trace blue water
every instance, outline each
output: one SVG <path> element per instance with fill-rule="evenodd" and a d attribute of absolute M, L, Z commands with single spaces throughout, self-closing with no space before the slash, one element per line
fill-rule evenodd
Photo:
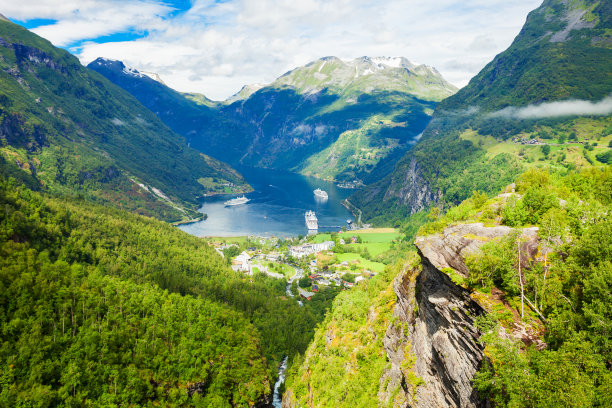
<path fill-rule="evenodd" d="M 287 237 L 307 233 L 304 217 L 306 210 L 314 210 L 319 220 L 319 231 L 337 230 L 341 226 L 345 226 L 347 219 L 353 219 L 352 215 L 339 203 L 354 191 L 338 188 L 332 183 L 288 172 L 250 168 L 239 168 L 239 170 L 255 191 L 246 195 L 251 201 L 244 205 L 225 207 L 223 203 L 231 197 L 225 196 L 209 197 L 204 200 L 200 211 L 209 215 L 206 220 L 178 227 L 195 236 L 238 236 L 249 235 Z M 327 191 L 329 198 L 326 202 L 315 199 L 313 192 L 317 187 Z M 325 228 L 331 226 L 335 228 Z"/>

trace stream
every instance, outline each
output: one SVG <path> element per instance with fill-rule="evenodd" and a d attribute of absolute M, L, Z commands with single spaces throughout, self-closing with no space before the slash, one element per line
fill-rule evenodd
<path fill-rule="evenodd" d="M 275 408 L 281 408 L 282 404 L 282 396 L 280 393 L 280 388 L 285 379 L 285 373 L 287 366 L 287 357 L 285 357 L 282 362 L 279 368 L 279 374 L 278 379 L 274 386 L 273 398 L 272 405 Z"/>
<path fill-rule="evenodd" d="M 278 375 L 278 379 L 274 385 L 272 405 L 275 408 L 281 408 L 282 404 L 282 396 L 280 393 L 280 388 L 283 383 L 285 379 L 285 374 L 287 367 L 287 357 L 285 357 L 282 362 L 279 368 Z M 290 297 L 295 297 L 291 291 L 291 287 L 292 283 L 295 279 L 300 279 L 303 275 L 304 271 L 300 268 L 293 266 L 297 272 L 288 281 L 286 287 L 286 294 Z M 303 306 L 302 300 L 298 300 L 299 305 Z"/>

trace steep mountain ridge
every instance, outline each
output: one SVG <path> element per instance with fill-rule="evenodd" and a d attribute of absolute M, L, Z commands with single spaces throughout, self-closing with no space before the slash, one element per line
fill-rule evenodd
<path fill-rule="evenodd" d="M 247 188 L 241 176 L 228 166 L 187 147 L 182 137 L 172 132 L 154 115 L 129 94 L 98 74 L 82 66 L 76 58 L 65 51 L 54 47 L 47 41 L 9 21 L 0 21 L 0 152 L 2 174 L 17 176 L 19 170 L 34 183 L 63 194 L 79 194 L 92 199 L 168 220 L 175 220 L 195 216 L 196 198 L 204 194 L 224 190 L 223 183 L 231 183 Z"/>
<path fill-rule="evenodd" d="M 421 139 L 398 163 L 393 173 L 350 198 L 351 203 L 360 208 L 366 218 L 387 222 L 412 214 L 433 205 L 456 203 L 469 196 L 473 190 L 495 191 L 512 181 L 523 169 L 546 163 L 557 168 L 600 166 L 609 161 L 612 130 L 612 110 L 588 108 L 597 105 L 603 106 L 612 92 L 612 43 L 609 38 L 612 27 L 612 6 L 609 2 L 591 1 L 546 0 L 540 7 L 530 13 L 523 28 L 509 48 L 497 56 L 460 91 L 440 103 Z M 551 102 L 563 102 L 557 106 Z"/>
<path fill-rule="evenodd" d="M 209 155 L 234 164 L 290 170 L 325 179 L 374 181 L 388 173 L 396 161 L 416 140 L 427 123 L 437 102 L 457 90 L 445 81 L 435 69 L 422 65 L 417 66 L 402 58 L 360 58 L 346 62 L 334 57 L 326 57 L 290 71 L 268 85 L 247 87 L 224 103 L 211 103 L 195 95 L 188 95 L 188 101 L 176 101 L 180 94 L 151 81 L 141 75 L 130 75 L 119 62 L 94 61 L 89 66 L 130 92 L 174 130 L 186 137 L 190 145 Z"/>

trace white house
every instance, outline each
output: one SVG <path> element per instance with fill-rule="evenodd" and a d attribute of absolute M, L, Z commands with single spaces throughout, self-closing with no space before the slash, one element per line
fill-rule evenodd
<path fill-rule="evenodd" d="M 326 241 L 321 243 L 312 243 L 295 246 L 290 247 L 290 255 L 296 258 L 300 258 L 308 255 L 329 250 L 336 244 L 332 241 Z"/>
<path fill-rule="evenodd" d="M 242 253 L 235 258 L 232 262 L 232 269 L 236 270 L 237 271 L 241 271 L 251 273 L 251 262 L 250 264 L 251 256 L 245 251 L 242 252 Z"/>

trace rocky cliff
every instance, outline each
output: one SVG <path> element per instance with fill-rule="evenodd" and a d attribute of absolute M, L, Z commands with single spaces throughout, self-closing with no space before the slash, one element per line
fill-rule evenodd
<path fill-rule="evenodd" d="M 483 358 L 483 348 L 478 342 L 479 332 L 474 326 L 474 318 L 483 313 L 483 309 L 471 298 L 468 291 L 454 284 L 447 275 L 436 268 L 426 257 L 422 257 L 422 271 L 412 270 L 398 277 L 394 286 L 398 299 L 394 312 L 395 322 L 388 328 L 384 342 L 385 350 L 392 365 L 381 381 L 389 385 L 380 392 L 381 402 L 387 401 L 395 390 L 399 390 L 394 399 L 394 406 L 429 407 L 484 407 L 488 404 L 479 398 L 472 388 L 471 382 Z"/>
<path fill-rule="evenodd" d="M 454 273 L 467 279 L 469 272 L 465 264 L 466 256 L 475 252 L 488 241 L 510 235 L 514 230 L 506 226 L 485 227 L 482 223 L 470 223 L 448 227 L 440 234 L 417 238 L 416 243 L 421 261 L 420 267 L 410 269 L 397 277 L 393 285 L 397 301 L 393 313 L 394 320 L 387 330 L 383 346 L 391 364 L 381 379 L 380 404 L 388 404 L 392 398 L 394 407 L 489 407 L 489 402 L 478 395 L 472 387 L 472 381 L 484 358 L 483 345 L 479 342 L 480 332 L 475 326 L 475 318 L 485 313 L 489 305 L 465 288 L 455 283 L 451 278 Z M 538 241 L 536 228 L 522 229 L 524 263 L 537 254 Z M 518 327 L 510 335 L 521 339 L 527 334 L 524 327 Z"/>
<path fill-rule="evenodd" d="M 481 223 L 465 223 L 447 227 L 439 233 L 417 238 L 418 258 L 408 262 L 401 272 L 392 274 L 395 278 L 370 306 L 362 317 L 347 317 L 337 303 L 331 318 L 317 334 L 297 374 L 290 378 L 287 392 L 283 399 L 283 407 L 289 408 L 322 406 L 338 395 L 320 388 L 343 388 L 336 385 L 324 386 L 324 371 L 335 370 L 336 374 L 330 374 L 340 383 L 355 384 L 366 369 L 377 373 L 369 375 L 369 380 L 377 383 L 368 390 L 347 388 L 339 394 L 343 400 L 336 402 L 337 406 L 351 406 L 350 401 L 363 401 L 380 406 L 405 407 L 489 407 L 489 402 L 474 390 L 472 382 L 484 359 L 484 345 L 479 341 L 481 334 L 474 321 L 495 307 L 514 312 L 492 296 L 470 290 L 461 283 L 470 275 L 465 259 L 476 252 L 486 243 L 503 238 L 517 232 L 522 234 L 522 262 L 526 265 L 538 252 L 537 228 L 514 229 L 506 226 L 486 226 Z M 528 328 L 518 320 L 511 328 L 503 333 L 506 337 L 512 336 L 525 342 L 534 342 Z M 354 307 L 361 294 L 359 286 L 342 298 L 342 302 Z M 338 329 L 352 319 L 364 322 L 346 332 Z M 503 201 L 513 192 L 496 198 Z M 371 392 L 370 400 L 363 396 Z M 363 399 L 355 398 L 360 393 Z"/>

